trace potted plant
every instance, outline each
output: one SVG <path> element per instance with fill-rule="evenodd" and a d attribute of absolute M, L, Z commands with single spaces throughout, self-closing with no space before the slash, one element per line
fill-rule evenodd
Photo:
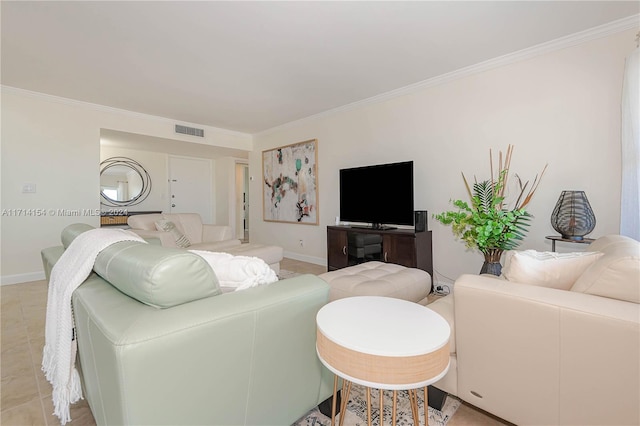
<path fill-rule="evenodd" d="M 519 190 L 512 206 L 507 203 L 505 194 L 509 178 L 510 164 L 514 146 L 509 145 L 503 163 L 503 154 L 499 152 L 498 172 L 494 175 L 493 156 L 490 149 L 490 157 L 491 179 L 480 181 L 475 181 L 471 187 L 463 172 L 462 177 L 470 198 L 470 204 L 462 200 L 453 200 L 452 204 L 457 207 L 457 211 L 448 211 L 434 215 L 435 219 L 445 225 L 451 225 L 454 235 L 465 242 L 468 248 L 476 248 L 483 253 L 485 260 L 480 273 L 486 273 L 500 275 L 501 271 L 500 259 L 503 251 L 516 248 L 523 239 L 528 230 L 529 222 L 532 217 L 526 209 L 533 196 L 546 169 L 546 165 L 540 175 L 536 176 L 531 187 L 528 180 L 524 185 L 519 176 L 515 175 Z"/>

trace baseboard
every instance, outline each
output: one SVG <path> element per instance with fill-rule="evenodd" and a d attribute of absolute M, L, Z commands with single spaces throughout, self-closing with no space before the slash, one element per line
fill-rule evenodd
<path fill-rule="evenodd" d="M 27 282 L 38 281 L 46 279 L 44 271 L 30 273 L 10 275 L 4 275 L 0 277 L 0 286 L 18 284 Z"/>
<path fill-rule="evenodd" d="M 326 258 L 322 258 L 311 256 L 300 254 L 298 253 L 285 251 L 283 255 L 286 258 L 305 262 L 323 266 L 327 266 L 327 262 Z"/>

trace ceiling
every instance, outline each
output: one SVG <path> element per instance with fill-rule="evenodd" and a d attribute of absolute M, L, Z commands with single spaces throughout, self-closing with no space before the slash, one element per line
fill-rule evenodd
<path fill-rule="evenodd" d="M 453 71 L 639 13 L 639 1 L 445 1 L 267 2 L 96 1 L 1 1 L 1 81 L 4 85 L 182 121 L 249 133 L 254 133 L 401 88 Z"/>

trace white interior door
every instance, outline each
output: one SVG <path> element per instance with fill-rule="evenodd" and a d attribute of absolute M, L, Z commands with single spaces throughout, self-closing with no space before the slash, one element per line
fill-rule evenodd
<path fill-rule="evenodd" d="M 206 159 L 169 156 L 169 177 L 170 199 L 169 211 L 172 213 L 199 213 L 204 224 L 209 224 L 213 223 L 212 211 L 212 183 L 211 161 Z"/>

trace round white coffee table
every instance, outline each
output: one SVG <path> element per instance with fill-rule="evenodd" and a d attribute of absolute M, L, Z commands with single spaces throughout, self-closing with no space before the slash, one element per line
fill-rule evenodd
<path fill-rule="evenodd" d="M 392 425 L 396 420 L 396 390 L 408 390 L 414 419 L 418 424 L 417 389 L 424 388 L 425 412 L 425 426 L 428 420 L 427 386 L 443 377 L 449 369 L 449 344 L 450 328 L 446 320 L 435 312 L 419 304 L 399 299 L 373 296 L 361 296 L 340 299 L 330 303 L 321 308 L 317 315 L 317 352 L 322 363 L 335 374 L 332 413 L 332 426 L 335 421 L 335 409 L 338 377 L 344 378 L 340 425 L 343 421 L 351 383 L 356 383 L 367 387 L 368 424 L 371 424 L 371 411 L 370 388 L 380 389 L 381 420 L 383 403 L 382 389 L 393 390 Z"/>

